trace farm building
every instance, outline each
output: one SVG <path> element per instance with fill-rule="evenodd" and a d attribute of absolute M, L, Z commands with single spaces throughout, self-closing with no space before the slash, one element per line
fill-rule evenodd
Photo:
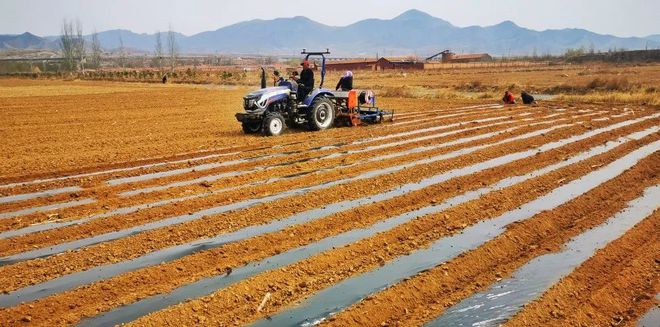
<path fill-rule="evenodd" d="M 449 58 L 448 57 L 447 62 L 460 63 L 473 62 L 477 62 L 492 61 L 492 57 L 488 54 L 483 53 L 485 54 L 455 54 Z M 445 61 L 444 59 L 443 57 L 443 61 Z"/>
<path fill-rule="evenodd" d="M 376 71 L 396 69 L 401 70 L 416 69 L 420 70 L 424 69 L 424 63 L 415 59 L 407 57 L 395 58 L 388 58 L 382 57 L 377 60 L 375 59 L 349 60 L 337 60 L 331 61 L 326 64 L 326 69 L 330 71 L 357 70 L 372 70 Z"/>
<path fill-rule="evenodd" d="M 326 63 L 326 69 L 330 71 L 357 70 L 376 70 L 379 60 L 373 59 L 368 59 L 366 58 L 364 59 L 337 60 L 330 61 Z"/>
<path fill-rule="evenodd" d="M 420 61 L 413 57 L 389 57 L 385 59 L 387 59 L 388 63 L 387 65 L 382 67 L 382 70 L 387 69 L 410 70 L 424 70 L 424 62 Z"/>
<path fill-rule="evenodd" d="M 455 54 L 449 50 L 445 50 L 430 57 L 426 58 L 426 61 L 429 62 L 441 55 L 441 61 L 444 63 L 460 63 L 479 62 L 492 61 L 493 59 L 490 55 L 485 53 L 479 54 Z"/>
<path fill-rule="evenodd" d="M 442 62 L 451 63 L 459 63 L 476 62 L 491 61 L 494 59 L 490 55 L 485 53 L 479 54 L 456 54 L 448 50 L 444 50 L 446 51 L 441 52 L 442 56 Z"/>

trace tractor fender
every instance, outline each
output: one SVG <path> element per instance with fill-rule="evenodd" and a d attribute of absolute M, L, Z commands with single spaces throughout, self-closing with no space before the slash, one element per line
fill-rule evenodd
<path fill-rule="evenodd" d="M 310 106 L 315 99 L 320 96 L 333 97 L 334 97 L 334 95 L 331 90 L 327 89 L 316 89 L 304 100 L 303 104 L 307 106 Z"/>

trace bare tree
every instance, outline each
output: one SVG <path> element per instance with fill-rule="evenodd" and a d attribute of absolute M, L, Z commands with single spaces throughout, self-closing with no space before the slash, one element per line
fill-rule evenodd
<path fill-rule="evenodd" d="M 66 71 L 73 71 L 77 69 L 77 62 L 82 60 L 84 57 L 84 40 L 82 34 L 82 26 L 79 21 L 76 22 L 75 27 L 75 33 L 74 30 L 74 22 L 63 19 L 62 28 L 59 45 L 64 59 L 64 63 Z"/>
<path fill-rule="evenodd" d="M 172 30 L 171 26 L 170 26 L 167 37 L 168 45 L 167 43 L 168 48 L 169 62 L 171 71 L 173 71 L 176 66 L 178 54 L 178 46 L 176 40 L 176 36 L 174 32 Z"/>
<path fill-rule="evenodd" d="M 75 55 L 77 59 L 80 64 L 80 68 L 84 71 L 85 56 L 86 54 L 85 43 L 82 24 L 79 20 L 76 20 L 76 35 L 74 44 L 75 46 Z"/>
<path fill-rule="evenodd" d="M 101 64 L 102 49 L 98 36 L 98 34 L 95 30 L 92 35 L 91 54 L 91 66 L 95 68 L 99 68 Z"/>
<path fill-rule="evenodd" d="M 154 54 L 155 58 L 154 59 L 154 63 L 159 69 L 162 68 L 162 63 L 164 54 L 161 33 L 160 31 L 157 31 L 156 36 L 156 41 Z"/>
<path fill-rule="evenodd" d="M 118 56 L 119 61 L 119 65 L 123 68 L 125 68 L 126 60 L 126 51 L 124 46 L 123 39 L 120 31 L 119 36 L 119 46 L 120 44 L 119 51 L 119 58 Z"/>

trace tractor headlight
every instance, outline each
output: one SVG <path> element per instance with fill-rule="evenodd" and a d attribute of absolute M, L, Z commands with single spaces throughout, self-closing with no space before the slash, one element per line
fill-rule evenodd
<path fill-rule="evenodd" d="M 256 98 L 244 98 L 244 109 L 247 110 L 251 110 L 256 109 L 255 107 L 256 102 Z"/>

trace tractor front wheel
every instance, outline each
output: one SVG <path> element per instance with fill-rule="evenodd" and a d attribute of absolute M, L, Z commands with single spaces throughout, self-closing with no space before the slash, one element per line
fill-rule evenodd
<path fill-rule="evenodd" d="M 262 128 L 262 122 L 260 121 L 247 121 L 247 120 L 242 122 L 242 126 L 244 133 L 249 134 L 255 134 L 260 132 Z"/>
<path fill-rule="evenodd" d="M 315 131 L 327 129 L 333 126 L 335 117 L 335 109 L 333 103 L 328 99 L 324 97 L 321 97 L 314 100 L 311 105 L 307 116 L 308 124 L 310 130 L 315 130 Z"/>
<path fill-rule="evenodd" d="M 285 119 L 280 113 L 274 112 L 268 114 L 265 118 L 263 124 L 263 131 L 264 135 L 269 136 L 277 136 L 282 134 L 286 128 Z"/>

